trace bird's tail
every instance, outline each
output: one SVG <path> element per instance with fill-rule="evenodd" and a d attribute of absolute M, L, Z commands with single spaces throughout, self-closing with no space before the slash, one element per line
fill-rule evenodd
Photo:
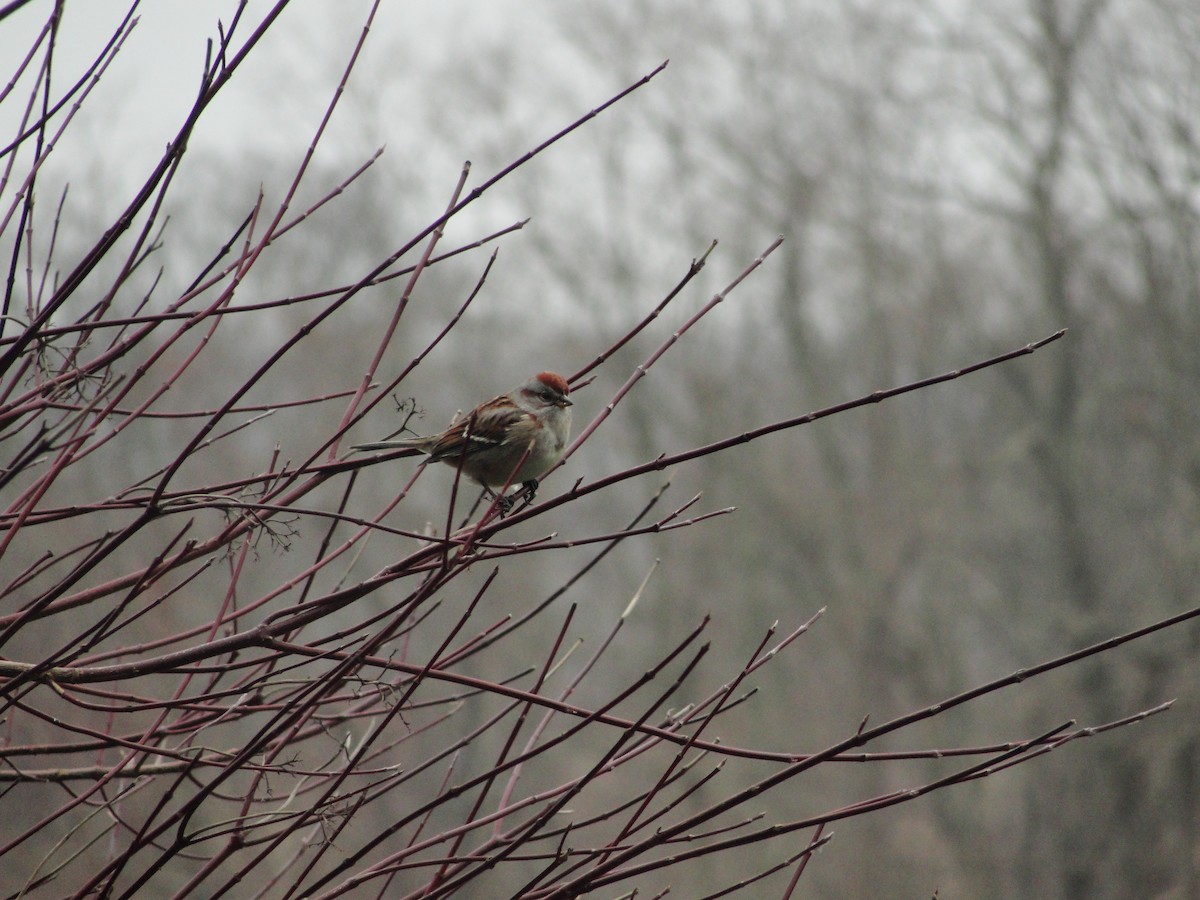
<path fill-rule="evenodd" d="M 424 450 L 425 438 L 411 438 L 407 439 L 387 440 L 370 442 L 354 445 L 349 449 L 353 451 L 377 451 L 399 449 L 411 449 Z"/>

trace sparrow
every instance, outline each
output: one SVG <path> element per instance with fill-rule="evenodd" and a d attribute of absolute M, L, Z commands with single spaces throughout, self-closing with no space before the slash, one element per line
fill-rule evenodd
<path fill-rule="evenodd" d="M 350 449 L 358 451 L 413 449 L 427 453 L 431 462 L 444 462 L 457 468 L 492 494 L 497 494 L 507 484 L 522 484 L 526 491 L 526 504 L 531 501 L 541 477 L 561 459 L 569 437 L 572 417 L 568 383 L 562 376 L 551 372 L 541 372 L 511 391 L 483 403 L 441 433 L 432 436 L 378 441 L 355 445 Z"/>

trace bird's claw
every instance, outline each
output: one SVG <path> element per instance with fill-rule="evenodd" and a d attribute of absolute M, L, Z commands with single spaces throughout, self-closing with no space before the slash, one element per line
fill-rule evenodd
<path fill-rule="evenodd" d="M 535 498 L 539 483 L 535 478 L 523 483 L 521 490 L 511 494 L 496 494 L 488 489 L 487 494 L 494 497 L 501 519 L 514 512 L 520 512 L 529 506 Z"/>
<path fill-rule="evenodd" d="M 534 501 L 539 484 L 538 479 L 532 479 L 523 483 L 522 491 L 515 495 L 514 499 L 520 498 L 522 502 L 520 509 L 526 508 Z"/>

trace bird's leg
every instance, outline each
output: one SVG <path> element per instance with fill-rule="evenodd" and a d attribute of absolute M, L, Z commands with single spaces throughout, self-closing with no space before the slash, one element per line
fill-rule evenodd
<path fill-rule="evenodd" d="M 514 504 L 516 495 L 511 496 L 498 493 L 485 485 L 482 490 L 481 499 L 485 499 L 489 501 L 495 501 L 501 518 L 505 517 L 511 510 Z"/>
<path fill-rule="evenodd" d="M 500 517 L 503 518 L 511 512 L 515 503 L 515 496 L 501 494 L 496 496 L 497 503 L 499 508 Z"/>
<path fill-rule="evenodd" d="M 485 496 L 496 499 L 501 519 L 514 511 L 518 512 L 529 506 L 534 500 L 539 483 L 535 478 L 523 483 L 520 490 L 512 494 L 498 494 L 485 486 L 484 490 Z"/>
<path fill-rule="evenodd" d="M 535 498 L 539 483 L 537 479 L 532 479 L 523 483 L 522 490 L 513 495 L 511 499 L 515 501 L 519 499 L 521 504 L 517 511 L 522 510 L 530 505 Z"/>

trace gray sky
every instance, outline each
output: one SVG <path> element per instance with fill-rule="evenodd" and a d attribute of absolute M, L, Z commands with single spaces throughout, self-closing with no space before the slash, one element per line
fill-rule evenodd
<path fill-rule="evenodd" d="M 217 21 L 229 22 L 237 5 L 235 0 L 188 2 L 149 0 L 138 9 L 139 21 L 118 58 L 84 106 L 58 153 L 62 162 L 103 138 L 106 160 L 122 160 L 121 170 L 136 176 L 159 155 L 195 93 L 203 63 L 206 37 L 217 35 Z M 245 145 L 248 150 L 302 150 L 311 136 L 364 23 L 371 3 L 364 0 L 294 0 L 217 104 L 205 117 L 192 147 Z M 540 4 L 468 4 L 456 2 L 405 4 L 383 3 L 347 99 L 371 95 L 389 72 L 395 72 L 386 87 L 420 83 L 422 75 L 452 41 L 458 53 L 502 18 L 517 38 L 539 31 L 528 19 L 537 17 Z M 130 0 L 91 0 L 67 3 L 55 64 L 56 96 L 79 77 L 125 14 Z M 6 62 L 1 73 L 6 83 L 43 23 L 51 4 L 38 1 L 0 24 L 0 58 Z M 0 136 L 11 141 L 23 104 L 11 102 L 0 105 Z M 266 0 L 250 0 L 239 33 L 243 40 L 272 4 Z M 361 122 L 354 128 L 366 143 L 387 141 L 394 130 L 386 121 L 374 123 L 375 134 L 363 134 Z M 27 96 L 28 78 L 18 85 L 17 97 Z M 297 81 L 310 90 L 294 90 Z"/>

